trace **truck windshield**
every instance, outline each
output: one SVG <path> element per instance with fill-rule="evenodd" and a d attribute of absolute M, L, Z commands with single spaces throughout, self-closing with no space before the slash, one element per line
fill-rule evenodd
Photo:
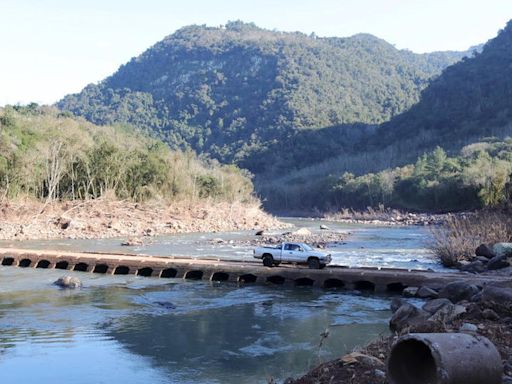
<path fill-rule="evenodd" d="M 302 244 L 303 248 L 307 251 L 312 251 L 313 249 L 312 247 L 306 244 Z"/>

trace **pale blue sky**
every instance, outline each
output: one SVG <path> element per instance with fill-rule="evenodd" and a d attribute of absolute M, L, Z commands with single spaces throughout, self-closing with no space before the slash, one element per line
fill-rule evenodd
<path fill-rule="evenodd" d="M 437 50 L 463 50 L 492 38 L 512 17 L 512 0 L 280 0 L 244 0 L 147 0 L 143 1 L 121 0 L 0 0 L 0 34 L 2 38 L 0 48 L 0 105 L 31 102 L 53 103 L 68 93 L 77 92 L 90 82 L 96 83 L 115 71 L 119 66 L 180 27 L 191 24 L 219 25 L 237 19 L 255 23 L 262 27 L 287 31 L 315 32 L 319 36 L 348 36 L 361 32 L 371 33 L 386 40 L 400 48 L 407 48 L 417 52 L 427 52 Z"/>

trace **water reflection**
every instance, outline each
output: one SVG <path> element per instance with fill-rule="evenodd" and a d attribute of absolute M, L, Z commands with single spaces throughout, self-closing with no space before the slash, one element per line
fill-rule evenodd
<path fill-rule="evenodd" d="M 45 271 L 0 267 L 0 365 L 3 383 L 63 382 L 76 383 L 265 383 L 268 377 L 282 378 L 299 374 L 322 360 L 332 358 L 368 341 L 387 329 L 389 299 L 309 289 L 277 289 L 261 286 L 239 288 L 228 284 L 211 285 L 203 282 L 187 282 L 171 279 L 165 281 L 131 276 L 111 277 L 76 273 L 84 282 L 84 288 L 74 291 L 58 289 L 50 284 L 60 275 L 59 271 Z M 328 327 L 331 333 L 322 349 L 317 349 L 321 334 Z"/>

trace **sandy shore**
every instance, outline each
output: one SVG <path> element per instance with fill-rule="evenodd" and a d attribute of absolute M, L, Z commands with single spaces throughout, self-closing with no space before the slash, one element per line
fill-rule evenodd
<path fill-rule="evenodd" d="M 216 232 L 242 230 L 264 230 L 284 228 L 288 226 L 261 210 L 258 204 L 226 203 L 219 203 L 211 201 L 175 202 L 168 204 L 162 202 L 140 203 L 103 199 L 82 201 L 45 203 L 34 201 L 5 202 L 0 204 L 0 240 L 50 239 L 67 238 L 98 238 L 155 236 L 164 234 L 198 232 Z"/>

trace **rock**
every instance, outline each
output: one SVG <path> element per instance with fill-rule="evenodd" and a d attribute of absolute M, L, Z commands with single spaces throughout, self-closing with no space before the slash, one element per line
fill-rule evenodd
<path fill-rule="evenodd" d="M 263 236 L 264 234 L 264 230 L 258 230 L 255 234 L 255 236 Z"/>
<path fill-rule="evenodd" d="M 483 264 L 487 264 L 489 260 L 489 258 L 482 256 L 478 256 L 477 255 L 476 260 L 482 262 Z"/>
<path fill-rule="evenodd" d="M 221 244 L 226 242 L 223 239 L 219 238 L 215 238 L 211 240 L 212 243 Z"/>
<path fill-rule="evenodd" d="M 489 259 L 490 259 L 497 255 L 495 254 L 492 246 L 487 244 L 481 244 L 476 248 L 475 253 L 476 256 L 481 256 L 486 258 Z"/>
<path fill-rule="evenodd" d="M 461 271 L 472 273 L 481 273 L 487 270 L 487 269 L 483 262 L 482 262 L 478 260 L 469 263 L 460 268 Z"/>
<path fill-rule="evenodd" d="M 442 307 L 432 315 L 428 320 L 439 323 L 444 324 L 448 323 L 456 319 L 457 317 L 466 312 L 466 308 L 464 306 L 455 304 L 449 304 Z"/>
<path fill-rule="evenodd" d="M 510 266 L 510 264 L 507 259 L 507 256 L 503 255 L 498 255 L 489 260 L 489 261 L 487 265 L 487 269 L 490 270 L 496 270 L 508 267 Z"/>
<path fill-rule="evenodd" d="M 416 294 L 417 297 L 427 299 L 427 298 L 432 299 L 434 299 L 438 297 L 438 292 L 430 288 L 424 286 L 419 289 L 418 290 Z"/>
<path fill-rule="evenodd" d="M 82 285 L 81 280 L 75 277 L 66 275 L 61 277 L 53 283 L 56 285 L 62 288 L 71 288 L 69 289 L 80 288 Z"/>
<path fill-rule="evenodd" d="M 389 324 L 392 331 L 399 332 L 405 328 L 409 328 L 417 324 L 426 320 L 427 314 L 413 305 L 409 303 L 405 303 L 394 313 L 390 320 Z"/>
<path fill-rule="evenodd" d="M 482 311 L 482 317 L 489 320 L 496 321 L 500 319 L 500 316 L 493 310 L 489 308 L 488 308 Z"/>
<path fill-rule="evenodd" d="M 469 323 L 465 323 L 461 325 L 459 329 L 459 332 L 468 333 L 474 333 L 478 332 L 478 327 L 474 324 Z"/>
<path fill-rule="evenodd" d="M 61 217 L 57 220 L 57 225 L 62 229 L 64 230 L 70 227 L 71 223 L 71 221 L 69 218 L 65 218 Z"/>
<path fill-rule="evenodd" d="M 485 286 L 482 292 L 482 302 L 493 307 L 497 305 L 500 308 L 508 308 L 508 309 L 512 308 L 512 288 L 507 288 L 492 286 Z"/>
<path fill-rule="evenodd" d="M 329 230 L 329 227 L 323 224 L 321 224 L 320 227 L 321 230 Z"/>
<path fill-rule="evenodd" d="M 479 292 L 479 288 L 474 285 L 469 284 L 465 282 L 453 282 L 446 285 L 439 293 L 439 298 L 445 298 L 449 299 L 452 303 L 456 303 L 463 300 L 470 300 L 472 296 Z"/>
<path fill-rule="evenodd" d="M 294 232 L 293 233 L 294 235 L 303 236 L 310 236 L 312 235 L 311 231 L 306 228 L 301 228 Z"/>
<path fill-rule="evenodd" d="M 143 241 L 141 239 L 137 238 L 130 238 L 120 244 L 123 246 L 138 246 L 143 245 Z"/>
<path fill-rule="evenodd" d="M 350 364 L 361 363 L 373 367 L 383 369 L 386 367 L 383 361 L 373 356 L 368 355 L 358 352 L 352 352 L 352 353 L 342 356 L 340 360 L 345 364 Z"/>
<path fill-rule="evenodd" d="M 174 309 L 177 307 L 173 303 L 165 301 L 158 301 L 154 303 L 158 305 L 159 305 L 166 309 Z"/>
<path fill-rule="evenodd" d="M 475 333 L 478 331 L 478 327 L 476 325 L 469 323 L 463 323 L 461 327 L 459 329 L 460 332 L 467 333 Z"/>
<path fill-rule="evenodd" d="M 512 243 L 500 242 L 502 243 L 495 243 L 493 247 L 493 251 L 496 256 L 512 256 Z"/>
<path fill-rule="evenodd" d="M 402 295 L 405 297 L 415 297 L 419 289 L 417 288 L 419 287 L 408 287 L 404 289 L 403 288 Z"/>
<path fill-rule="evenodd" d="M 431 300 L 424 304 L 422 308 L 425 311 L 431 314 L 435 313 L 444 306 L 452 304 L 451 303 L 451 301 L 445 298 L 439 298 L 441 299 L 437 299 Z"/>
<path fill-rule="evenodd" d="M 406 302 L 404 299 L 398 297 L 394 297 L 391 302 L 390 307 L 390 308 L 393 314 L 394 313 L 403 305 L 407 303 Z"/>

